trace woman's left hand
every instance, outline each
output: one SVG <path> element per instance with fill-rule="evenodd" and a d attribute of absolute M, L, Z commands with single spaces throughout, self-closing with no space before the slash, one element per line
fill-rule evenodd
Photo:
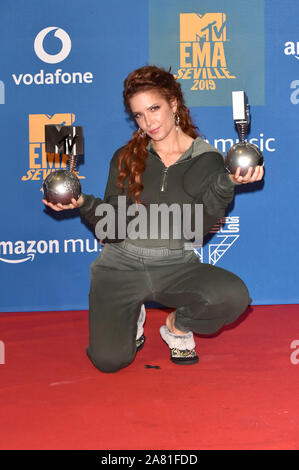
<path fill-rule="evenodd" d="M 229 176 L 232 181 L 238 184 L 243 184 L 250 183 L 262 180 L 264 173 L 264 167 L 262 166 L 256 166 L 255 168 L 251 167 L 249 167 L 247 174 L 244 176 L 240 176 L 241 167 L 238 167 L 235 174 L 230 174 Z"/>

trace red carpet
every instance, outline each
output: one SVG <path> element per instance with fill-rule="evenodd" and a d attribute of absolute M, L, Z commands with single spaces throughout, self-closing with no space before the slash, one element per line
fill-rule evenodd
<path fill-rule="evenodd" d="M 1 410 L 0 449 L 143 449 L 299 449 L 299 402 L 298 398 L 299 378 L 299 364 L 291 363 L 291 354 L 299 360 L 299 345 L 297 354 L 290 344 L 299 338 L 299 305 L 284 305 L 280 306 L 258 306 L 248 309 L 239 322 L 223 330 L 213 337 L 195 337 L 201 362 L 192 366 L 178 366 L 170 362 L 168 347 L 159 336 L 159 327 L 166 319 L 166 311 L 149 309 L 145 326 L 146 344 L 130 366 L 114 374 L 105 374 L 95 368 L 84 353 L 88 341 L 88 315 L 87 311 L 0 314 L 0 340 L 5 344 L 5 364 L 0 365 L 0 388 Z M 161 368 L 145 368 L 146 364 Z"/>

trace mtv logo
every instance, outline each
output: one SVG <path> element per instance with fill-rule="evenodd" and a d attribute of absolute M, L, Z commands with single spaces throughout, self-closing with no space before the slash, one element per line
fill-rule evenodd
<path fill-rule="evenodd" d="M 41 114 L 29 114 L 29 143 L 36 143 L 45 142 L 45 125 L 71 125 L 75 120 L 75 115 L 72 113 L 58 113 L 53 115 Z"/>
<path fill-rule="evenodd" d="M 71 155 L 69 154 L 77 155 L 81 155 L 84 153 L 83 146 L 83 130 L 81 126 L 74 126 L 52 125 L 45 125 L 45 142 L 46 152 L 49 153 Z"/>
<path fill-rule="evenodd" d="M 0 81 L 0 104 L 5 104 L 5 86 L 3 81 Z"/>
<path fill-rule="evenodd" d="M 226 30 L 226 14 L 222 13 L 207 13 L 203 15 L 196 13 L 180 13 L 180 42 L 214 42 L 218 41 L 223 42 L 227 41 Z"/>

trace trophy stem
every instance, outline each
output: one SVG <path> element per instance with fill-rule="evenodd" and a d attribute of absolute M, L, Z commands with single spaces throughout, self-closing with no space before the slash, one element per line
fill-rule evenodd
<path fill-rule="evenodd" d="M 246 138 L 248 133 L 248 122 L 246 121 L 237 121 L 236 123 L 236 127 L 238 132 L 240 144 L 246 142 Z"/>
<path fill-rule="evenodd" d="M 68 163 L 69 165 L 69 169 L 71 172 L 75 172 L 76 170 L 77 156 L 76 156 L 72 154 L 69 155 L 69 159 Z"/>

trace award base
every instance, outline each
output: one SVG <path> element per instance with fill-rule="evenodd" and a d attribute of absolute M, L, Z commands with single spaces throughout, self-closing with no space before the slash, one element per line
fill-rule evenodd
<path fill-rule="evenodd" d="M 44 196 L 47 201 L 55 204 L 60 203 L 64 205 L 70 204 L 72 198 L 78 199 L 81 193 L 81 184 L 78 178 L 72 171 L 66 170 L 57 170 L 47 176 L 43 183 Z"/>
<path fill-rule="evenodd" d="M 263 156 L 260 150 L 256 145 L 246 142 L 240 142 L 231 147 L 228 151 L 225 158 L 225 166 L 229 173 L 234 174 L 239 166 L 240 168 L 240 176 L 245 176 L 250 166 L 254 168 L 259 165 L 263 165 L 264 161 Z"/>

